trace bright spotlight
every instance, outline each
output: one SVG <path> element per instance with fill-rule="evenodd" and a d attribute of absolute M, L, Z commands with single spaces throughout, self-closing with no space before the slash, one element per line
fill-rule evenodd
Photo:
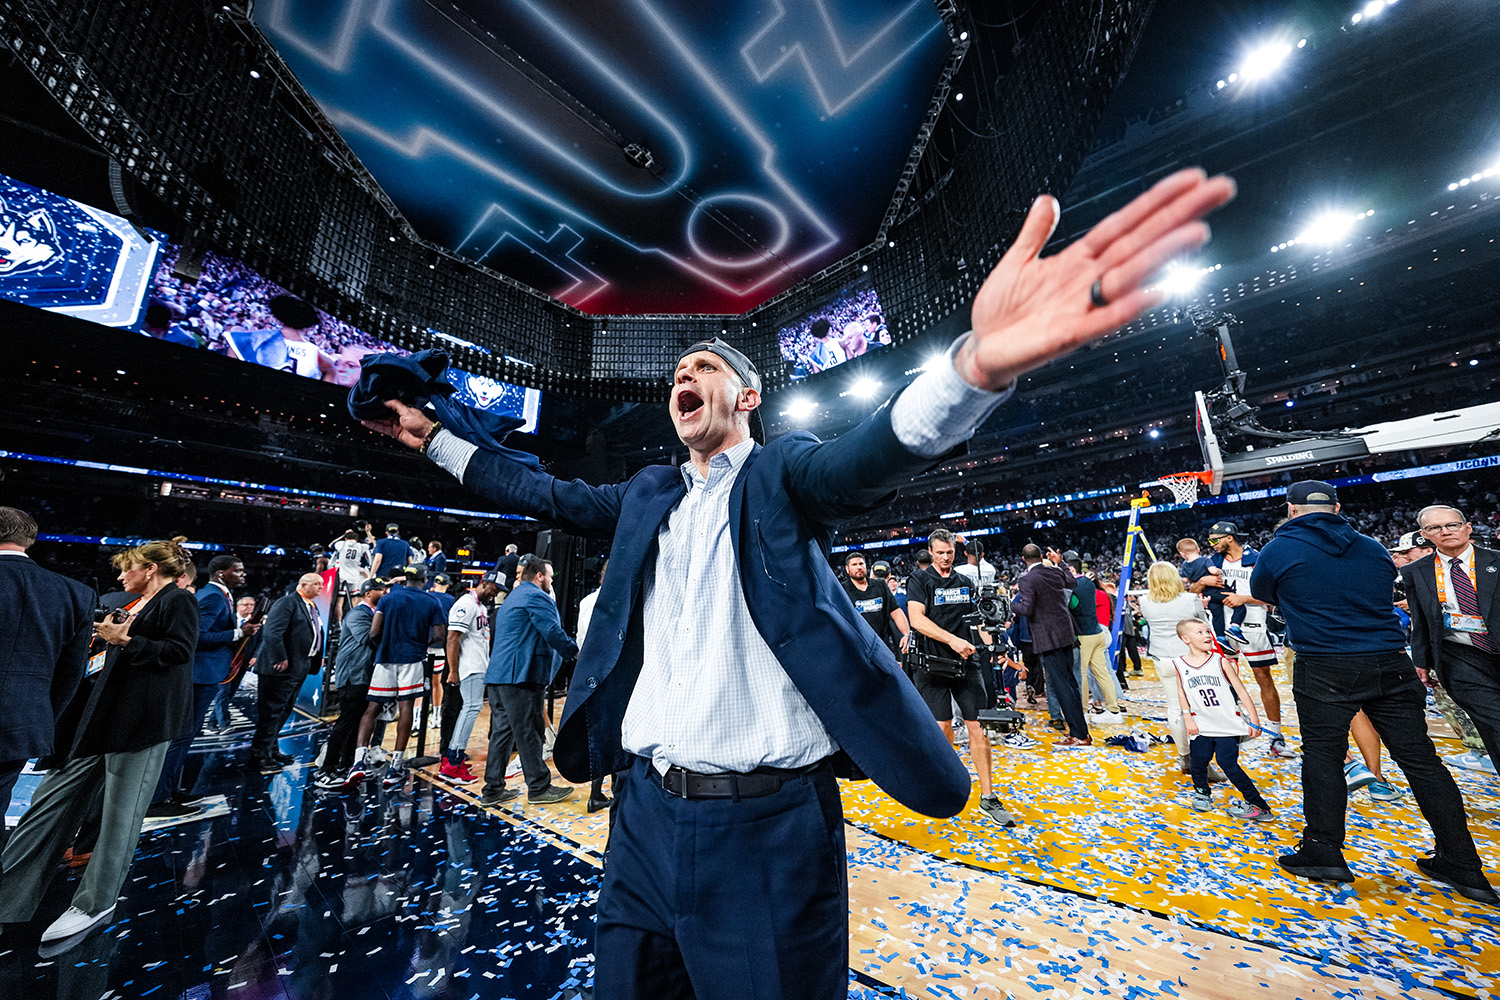
<path fill-rule="evenodd" d="M 1202 277 L 1203 271 L 1199 269 L 1186 267 L 1179 265 L 1173 265 L 1166 270 L 1157 284 L 1162 291 L 1172 296 L 1185 296 L 1194 290 Z"/>
<path fill-rule="evenodd" d="M 924 362 L 922 367 L 924 371 L 934 369 L 946 362 L 947 358 L 946 353 L 937 353 L 927 358 Z"/>
<path fill-rule="evenodd" d="M 818 409 L 815 401 L 807 397 L 797 397 L 788 402 L 787 407 L 783 414 L 797 421 L 801 421 L 811 416 Z"/>
<path fill-rule="evenodd" d="M 850 388 L 850 394 L 857 398 L 866 399 L 874 396 L 881 386 L 881 382 L 869 377 L 860 377 Z"/>
<path fill-rule="evenodd" d="M 1373 18 L 1379 15 L 1383 11 L 1386 6 L 1386 0 L 1369 0 L 1361 10 L 1365 18 Z"/>
<path fill-rule="evenodd" d="M 1159 438 L 1161 433 L 1159 429 L 1152 428 L 1148 433 L 1148 436 L 1153 439 Z"/>
<path fill-rule="evenodd" d="M 1247 80 L 1257 80 L 1266 78 L 1278 70 L 1293 51 L 1293 45 L 1282 42 L 1274 42 L 1262 45 L 1249 52 L 1240 68 L 1240 74 Z"/>
<path fill-rule="evenodd" d="M 1342 212 L 1326 212 L 1314 218 L 1308 226 L 1297 238 L 1297 242 L 1309 242 L 1325 244 L 1334 244 L 1345 238 L 1357 222 L 1366 217 L 1367 213 L 1350 214 Z"/>

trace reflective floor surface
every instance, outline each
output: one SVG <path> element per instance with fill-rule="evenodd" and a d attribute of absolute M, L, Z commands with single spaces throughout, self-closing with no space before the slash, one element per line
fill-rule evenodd
<path fill-rule="evenodd" d="M 305 734 L 281 740 L 300 762 L 271 779 L 239 769 L 244 753 L 230 744 L 189 761 L 203 764 L 195 792 L 227 795 L 230 815 L 144 834 L 112 926 L 58 955 L 38 956 L 39 934 L 67 907 L 80 870 L 60 868 L 34 923 L 7 926 L 0 938 L 0 998 L 91 1000 L 114 998 L 273 1000 L 428 998 L 581 997 L 591 994 L 593 912 L 599 869 L 417 778 L 391 792 L 370 781 L 357 795 L 319 795 L 309 788 L 314 737 Z"/>

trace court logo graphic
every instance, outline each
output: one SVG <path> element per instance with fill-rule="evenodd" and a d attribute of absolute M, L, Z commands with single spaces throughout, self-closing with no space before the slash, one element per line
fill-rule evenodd
<path fill-rule="evenodd" d="M 0 198 L 0 275 L 16 275 L 41 271 L 63 255 L 56 228 L 49 212 L 44 208 L 37 208 L 25 214 L 13 213 Z"/>

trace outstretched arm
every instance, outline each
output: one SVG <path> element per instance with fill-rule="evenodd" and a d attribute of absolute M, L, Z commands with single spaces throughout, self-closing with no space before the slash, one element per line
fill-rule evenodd
<path fill-rule="evenodd" d="M 1235 194 L 1234 181 L 1224 176 L 1210 178 L 1197 168 L 1175 172 L 1101 222 L 1079 240 L 1047 258 L 1039 256 L 1060 218 L 1060 205 L 1049 195 L 1035 201 L 1017 238 L 976 294 L 971 316 L 973 334 L 955 355 L 954 366 L 970 385 L 996 392 L 1014 383 L 1019 376 L 1067 354 L 1118 329 L 1161 301 L 1161 292 L 1147 289 L 1146 282 L 1174 256 L 1205 244 L 1211 232 L 1202 217 L 1229 201 Z"/>
<path fill-rule="evenodd" d="M 432 460 L 460 480 L 465 486 L 509 510 L 556 522 L 572 534 L 606 537 L 612 533 L 619 514 L 624 485 L 592 486 L 577 480 L 565 481 L 491 451 L 485 451 L 443 429 L 422 411 L 394 399 L 384 402 L 392 416 L 381 420 L 361 420 L 365 427 L 393 438 L 411 448 L 425 450 Z"/>

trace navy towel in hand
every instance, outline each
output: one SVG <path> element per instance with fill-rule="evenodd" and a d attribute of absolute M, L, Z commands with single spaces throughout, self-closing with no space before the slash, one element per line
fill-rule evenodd
<path fill-rule="evenodd" d="M 392 353 L 373 353 L 365 355 L 361 362 L 361 377 L 349 393 L 347 409 L 356 420 L 385 421 L 394 415 L 384 402 L 393 399 L 418 409 L 430 407 L 446 429 L 482 449 L 500 454 L 533 468 L 541 468 L 536 455 L 503 446 L 502 441 L 525 422 L 521 416 L 500 415 L 468 407 L 451 399 L 456 388 L 443 377 L 450 361 L 444 351 L 428 349 L 405 356 Z"/>

